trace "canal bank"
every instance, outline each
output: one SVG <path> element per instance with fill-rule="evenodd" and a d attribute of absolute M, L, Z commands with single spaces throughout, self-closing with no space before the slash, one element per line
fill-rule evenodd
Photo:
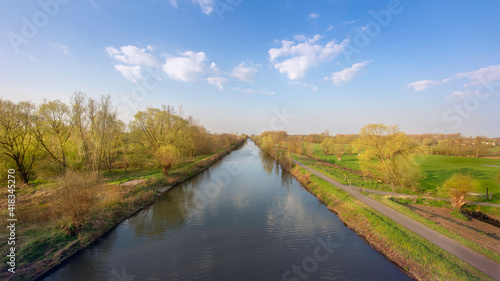
<path fill-rule="evenodd" d="M 134 276 L 133 280 L 316 280 L 323 278 L 331 280 L 339 279 L 382 280 L 409 280 L 408 276 L 349 229 L 294 178 L 272 159 L 264 155 L 253 142 L 247 141 L 243 147 L 226 156 L 202 173 L 162 194 L 157 201 L 126 220 L 90 247 L 67 260 L 42 280 L 109 280 Z M 358 270 L 363 264 L 363 271 Z"/>

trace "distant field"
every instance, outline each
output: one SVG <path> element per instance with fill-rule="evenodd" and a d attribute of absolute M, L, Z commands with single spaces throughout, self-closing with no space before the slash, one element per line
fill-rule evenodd
<path fill-rule="evenodd" d="M 500 146 L 496 146 L 494 147 L 489 149 L 489 151 L 491 154 L 492 155 L 496 156 L 500 156 Z"/>
<path fill-rule="evenodd" d="M 500 167 L 483 166 L 486 165 L 500 166 L 500 159 L 477 158 L 434 155 L 421 155 L 417 157 L 417 161 L 424 176 L 420 183 L 424 193 L 429 193 L 433 195 L 437 195 L 437 187 L 441 185 L 455 173 L 459 172 L 470 174 L 479 181 L 481 185 L 478 191 L 480 193 L 485 192 L 487 187 L 495 196 L 493 199 L 494 202 L 500 202 L 500 187 L 496 179 L 500 171 Z M 321 144 L 313 144 L 314 152 L 315 156 L 331 163 L 355 170 L 361 170 L 357 156 L 357 154 L 347 154 L 342 157 L 340 163 L 334 155 L 323 155 L 321 148 Z M 500 151 L 500 147 L 493 148 Z"/>
<path fill-rule="evenodd" d="M 421 182 L 422 188 L 426 190 L 433 190 L 437 186 L 442 184 L 446 179 L 450 178 L 453 174 L 458 172 L 471 174 L 475 178 L 479 180 L 481 184 L 479 192 L 485 192 L 487 187 L 492 192 L 496 193 L 497 198 L 500 196 L 500 188 L 496 180 L 497 175 L 500 173 L 500 167 L 483 166 L 488 165 L 500 166 L 500 159 L 475 158 L 467 157 L 444 156 L 436 155 L 426 155 L 424 156 L 419 156 L 417 161 L 420 165 L 425 177 Z"/>

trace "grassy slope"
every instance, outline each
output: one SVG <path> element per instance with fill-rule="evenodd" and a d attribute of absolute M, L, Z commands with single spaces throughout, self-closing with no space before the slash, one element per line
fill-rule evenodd
<path fill-rule="evenodd" d="M 338 214 L 339 218 L 351 228 L 361 235 L 375 248 L 383 253 L 414 277 L 420 280 L 490 280 L 490 278 L 469 265 L 412 232 L 367 207 L 353 197 L 323 180 L 310 174 L 303 169 L 297 167 L 292 172 L 300 181 L 330 209 Z"/>

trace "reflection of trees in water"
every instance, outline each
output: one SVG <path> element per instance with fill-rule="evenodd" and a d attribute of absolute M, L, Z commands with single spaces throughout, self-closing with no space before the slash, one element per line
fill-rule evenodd
<path fill-rule="evenodd" d="M 267 173 L 268 175 L 272 175 L 273 170 L 277 176 L 281 177 L 282 185 L 286 187 L 287 191 L 287 193 L 290 189 L 293 179 L 292 175 L 288 172 L 286 170 L 282 169 L 278 162 L 276 161 L 270 156 L 262 150 L 259 150 L 259 153 L 261 161 L 263 168 Z"/>
<path fill-rule="evenodd" d="M 259 150 L 259 153 L 261 161 L 263 168 L 270 176 L 273 171 L 275 166 L 276 161 L 270 156 L 265 152 L 263 150 Z"/>
<path fill-rule="evenodd" d="M 208 170 L 191 179 L 187 182 L 174 187 L 163 195 L 164 196 L 147 209 L 140 212 L 130 219 L 130 225 L 133 229 L 135 236 L 143 236 L 156 237 L 161 240 L 161 235 L 167 231 L 176 231 L 182 229 L 185 225 L 192 212 L 198 211 L 197 206 L 203 184 L 209 182 L 210 178 L 210 171 Z M 219 166 L 219 162 L 215 164 Z"/>
<path fill-rule="evenodd" d="M 281 177 L 282 185 L 286 187 L 287 193 L 289 192 L 294 179 L 292 175 L 288 172 L 283 169 L 281 169 Z"/>

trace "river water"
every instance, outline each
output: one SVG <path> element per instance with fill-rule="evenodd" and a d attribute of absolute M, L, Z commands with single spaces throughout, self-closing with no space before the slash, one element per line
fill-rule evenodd
<path fill-rule="evenodd" d="M 196 177 L 167 191 L 158 201 L 125 221 L 90 247 L 69 259 L 42 280 L 107 280 L 111 281 L 154 280 L 321 280 L 411 280 L 408 276 L 349 229 L 315 197 L 304 189 L 298 181 L 293 178 L 249 140 L 243 147 L 233 152 Z"/>

